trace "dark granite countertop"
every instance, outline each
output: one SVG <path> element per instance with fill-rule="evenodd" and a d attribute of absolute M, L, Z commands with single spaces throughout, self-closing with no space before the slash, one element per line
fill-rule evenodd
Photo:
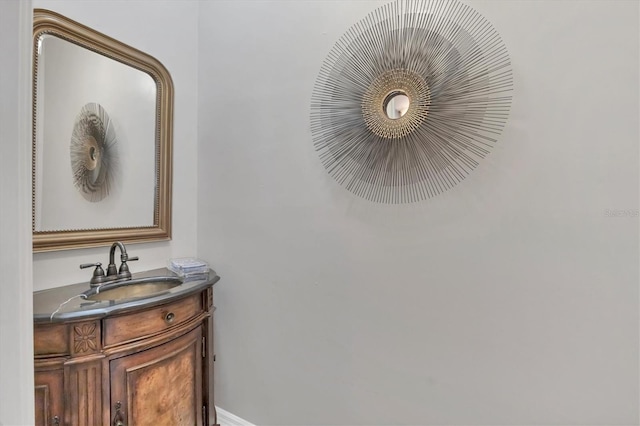
<path fill-rule="evenodd" d="M 34 322 L 39 323 L 57 322 L 71 320 L 103 317 L 136 309 L 155 306 L 199 292 L 217 282 L 220 278 L 214 270 L 209 270 L 208 278 L 186 279 L 182 284 L 151 296 L 116 300 L 93 301 L 82 298 L 81 294 L 90 289 L 89 283 L 86 282 L 33 292 L 33 310 Z M 132 279 L 163 276 L 178 276 L 166 267 L 142 272 L 134 273 Z"/>

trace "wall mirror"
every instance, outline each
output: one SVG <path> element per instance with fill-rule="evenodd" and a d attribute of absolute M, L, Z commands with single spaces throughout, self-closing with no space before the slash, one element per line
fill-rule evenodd
<path fill-rule="evenodd" d="M 106 245 L 114 241 L 139 242 L 166 240 L 171 238 L 173 84 L 169 73 L 159 61 L 147 54 L 52 11 L 35 8 L 33 38 L 33 199 L 32 218 L 34 252 L 59 250 Z"/>

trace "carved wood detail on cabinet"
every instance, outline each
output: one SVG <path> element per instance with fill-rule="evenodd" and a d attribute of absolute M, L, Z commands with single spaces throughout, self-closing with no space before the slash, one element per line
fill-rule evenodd
<path fill-rule="evenodd" d="M 65 368 L 65 377 L 68 382 L 65 387 L 65 393 L 69 402 L 69 406 L 65 418 L 65 424 L 81 426 L 93 426 L 101 424 L 102 420 L 102 360 L 73 364 Z"/>
<path fill-rule="evenodd" d="M 77 355 L 84 355 L 93 353 L 97 353 L 100 349 L 100 321 L 90 321 L 92 322 L 80 323 L 73 326 L 72 331 L 73 341 L 69 348 L 72 348 L 72 354 Z"/>
<path fill-rule="evenodd" d="M 81 426 L 112 425 L 121 420 L 124 425 L 209 426 L 208 412 L 214 410 L 210 385 L 213 368 L 207 350 L 211 343 L 211 286 L 198 292 L 158 306 L 140 308 L 100 318 L 85 318 L 60 323 L 36 322 L 34 329 L 36 426 Z"/>

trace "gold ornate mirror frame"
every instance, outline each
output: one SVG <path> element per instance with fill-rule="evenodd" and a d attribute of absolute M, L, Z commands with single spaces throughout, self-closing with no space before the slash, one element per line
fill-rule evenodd
<path fill-rule="evenodd" d="M 116 240 L 126 242 L 147 242 L 171 239 L 172 165 L 173 98 L 173 84 L 170 74 L 160 62 L 149 55 L 57 13 L 42 9 L 35 9 L 33 31 L 33 149 L 32 172 L 33 176 L 32 209 L 33 251 L 38 252 L 72 249 L 107 245 Z M 144 160 L 149 164 L 154 164 L 155 171 L 149 170 L 149 181 L 151 181 L 151 173 L 155 172 L 155 183 L 150 182 L 148 186 L 154 188 L 155 194 L 146 194 L 149 213 L 151 212 L 151 200 L 153 200 L 153 219 L 149 218 L 143 226 L 120 223 L 116 226 L 101 227 L 101 224 L 60 229 L 36 229 L 36 178 L 42 180 L 43 176 L 37 176 L 36 160 L 37 156 L 36 130 L 39 124 L 36 119 L 38 108 L 38 63 L 40 43 L 48 35 L 61 39 L 147 74 L 155 84 L 155 152 L 149 152 L 150 158 Z M 127 211 L 136 207 L 127 204 L 116 207 L 125 218 Z M 153 124 L 153 118 L 149 118 L 148 122 Z"/>

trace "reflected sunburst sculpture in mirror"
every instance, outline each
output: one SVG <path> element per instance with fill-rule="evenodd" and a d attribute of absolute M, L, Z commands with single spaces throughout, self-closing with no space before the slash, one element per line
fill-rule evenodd
<path fill-rule="evenodd" d="M 96 103 L 87 103 L 81 110 L 76 119 L 72 133 L 70 147 L 70 158 L 74 184 L 85 199 L 91 202 L 98 202 L 108 196 L 113 186 L 117 162 L 116 141 L 116 135 L 113 125 L 109 116 L 102 106 Z"/>
<path fill-rule="evenodd" d="M 311 130 L 314 146 L 329 174 L 349 191 L 371 201 L 383 203 L 408 203 L 431 198 L 454 186 L 468 175 L 490 151 L 507 122 L 512 99 L 513 79 L 509 55 L 499 35 L 489 22 L 473 9 L 457 0 L 397 0 L 375 10 L 345 32 L 327 56 L 318 75 L 311 99 Z M 409 99 L 408 107 L 395 117 L 388 114 L 389 100 L 399 94 Z"/>

